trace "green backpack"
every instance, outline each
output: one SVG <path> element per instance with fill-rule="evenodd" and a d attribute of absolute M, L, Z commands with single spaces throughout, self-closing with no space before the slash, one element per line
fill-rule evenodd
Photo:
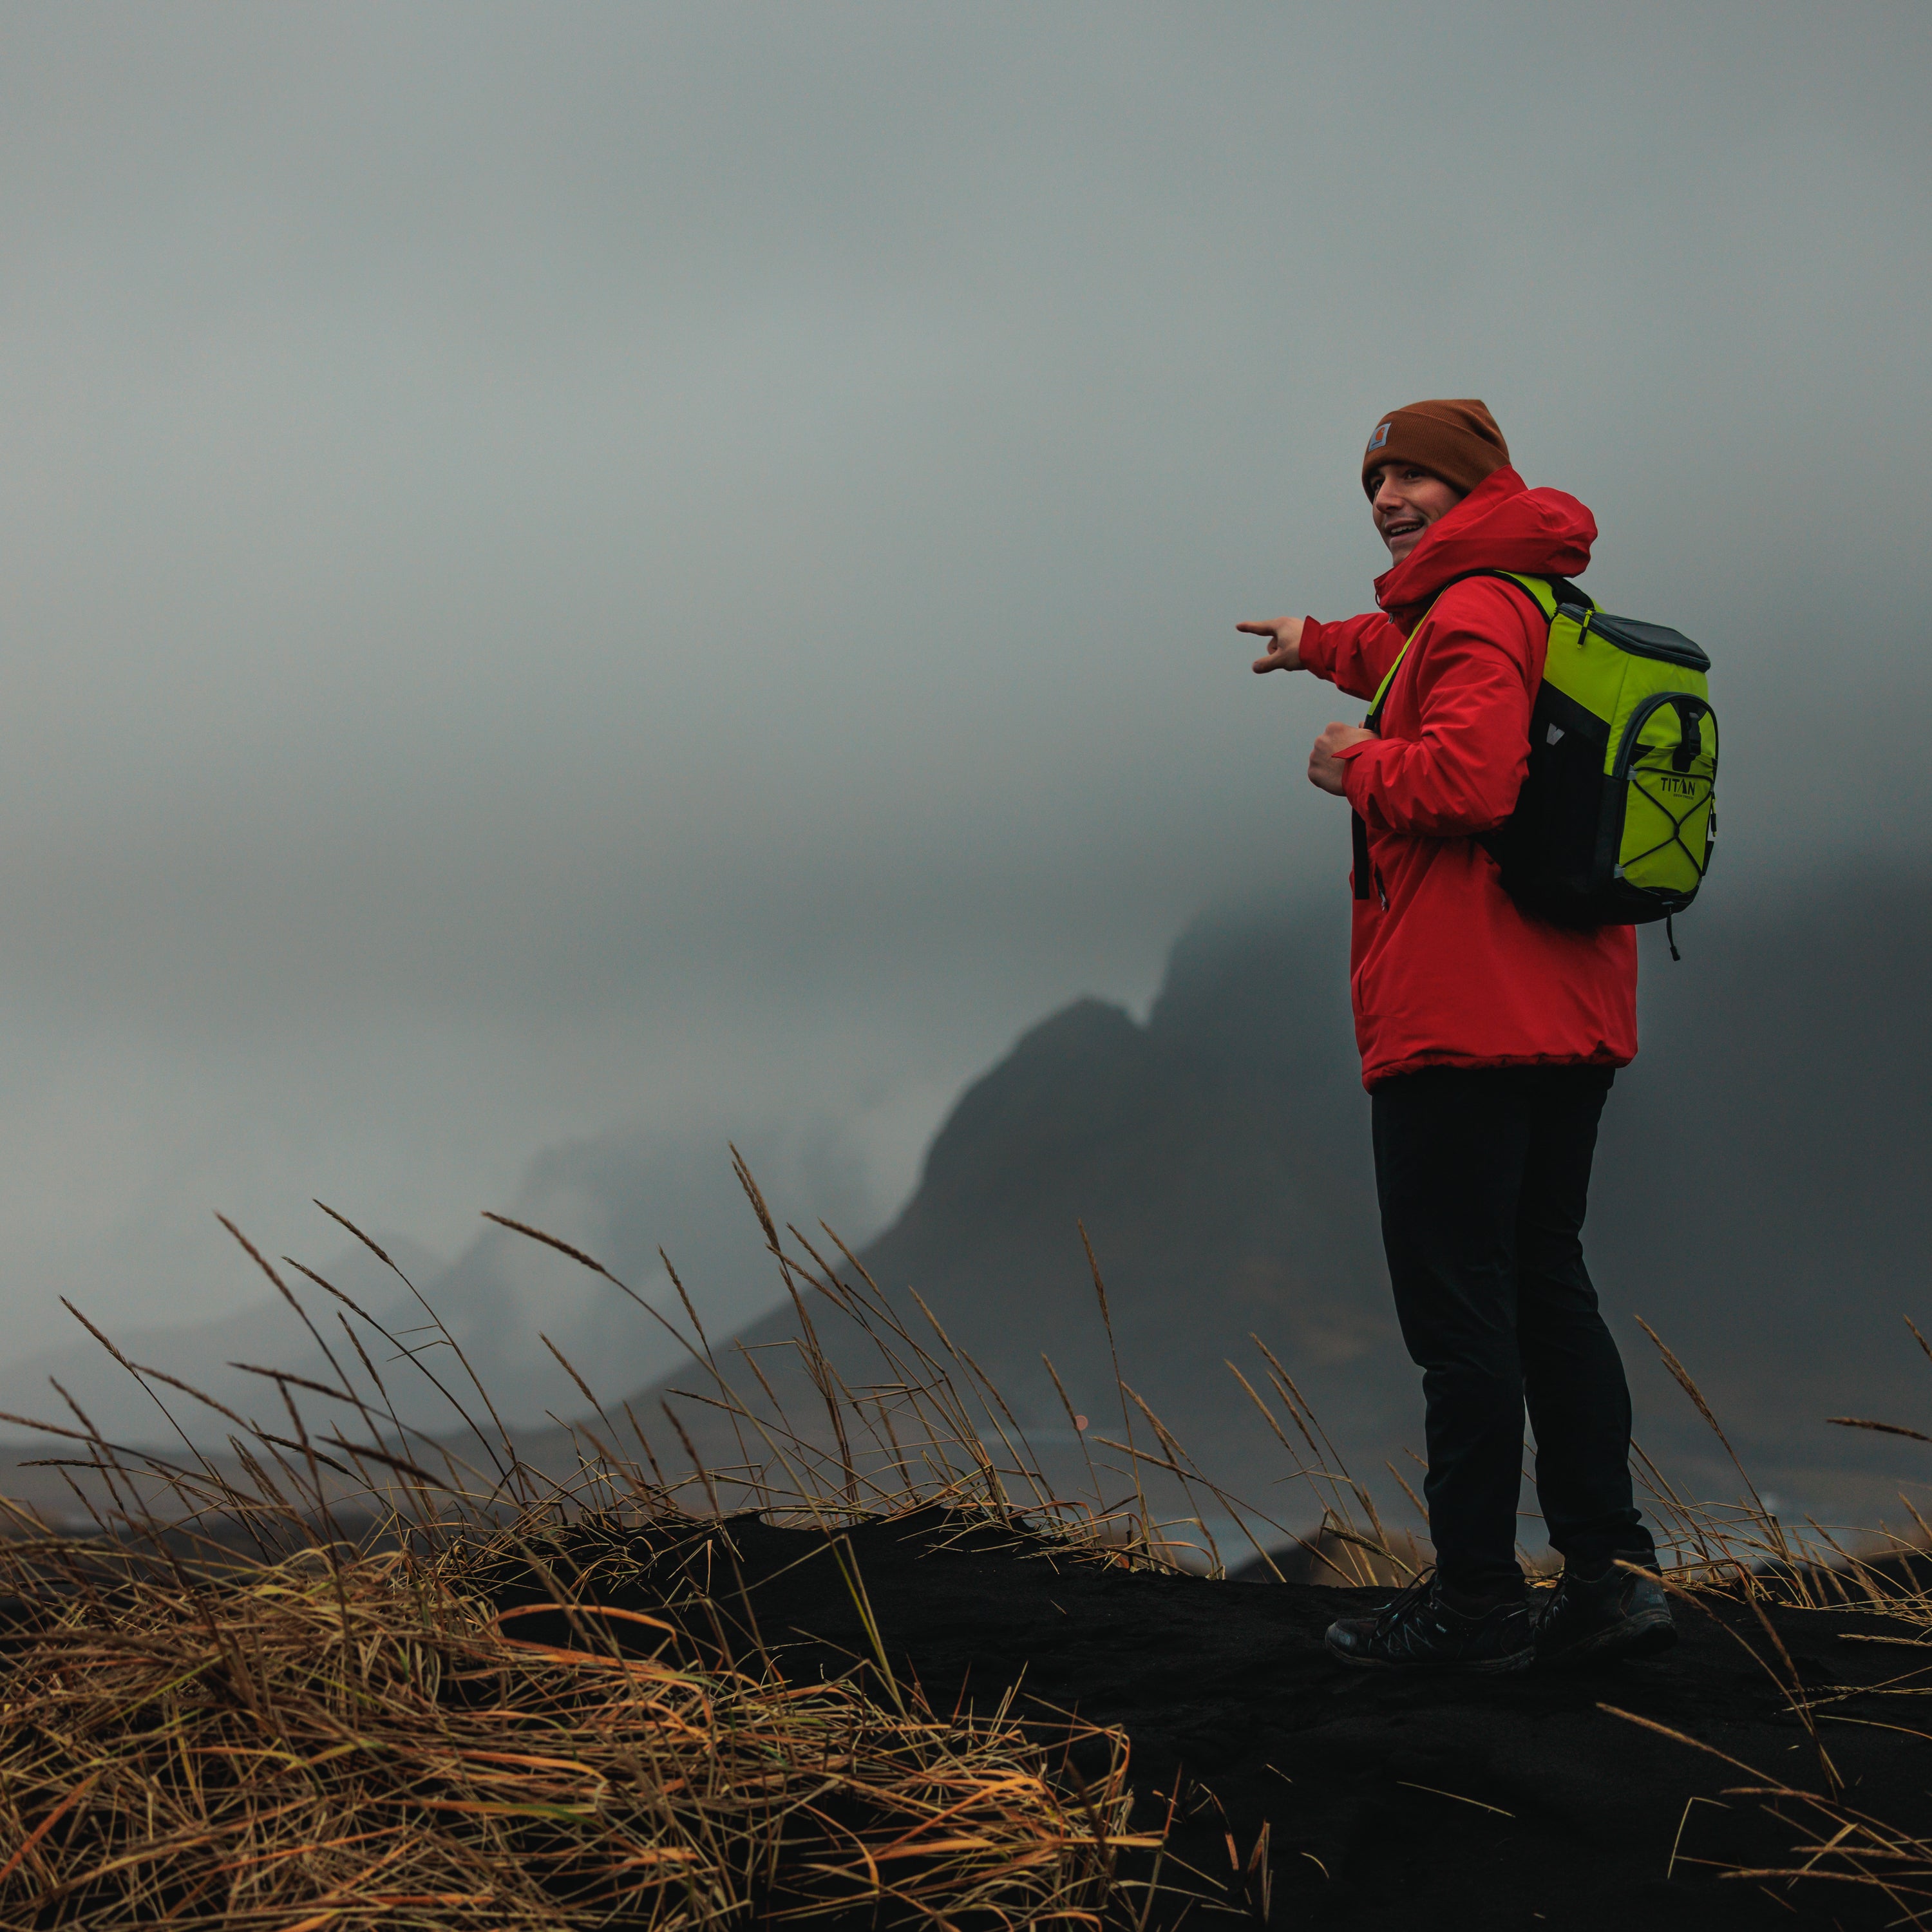
<path fill-rule="evenodd" d="M 1606 614 L 1568 580 L 1482 569 L 1466 575 L 1497 577 L 1517 586 L 1533 599 L 1550 626 L 1545 670 L 1532 713 L 1528 768 L 1513 815 L 1480 841 L 1498 861 L 1503 886 L 1526 909 L 1566 926 L 1582 927 L 1666 921 L 1690 905 L 1709 867 L 1714 839 L 1718 725 L 1708 695 L 1708 657 L 1697 644 L 1672 629 Z M 1368 721 L 1373 729 L 1407 644 L 1378 691 Z M 1358 832 L 1358 878 L 1366 878 L 1365 835 Z"/>

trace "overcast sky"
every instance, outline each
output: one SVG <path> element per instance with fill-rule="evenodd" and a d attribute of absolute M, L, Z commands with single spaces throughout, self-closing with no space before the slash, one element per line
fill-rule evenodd
<path fill-rule="evenodd" d="M 220 1206 L 276 1246 L 316 1252 L 310 1194 L 451 1256 L 544 1150 L 576 1138 L 782 1132 L 838 1150 L 854 1217 L 888 1213 L 956 1088 L 1045 1010 L 1085 991 L 1144 1003 L 1176 930 L 1204 905 L 1327 884 L 1345 918 L 1346 825 L 1300 776 L 1307 739 L 1348 706 L 1306 680 L 1252 680 L 1237 618 L 1364 609 L 1381 563 L 1354 474 L 1379 413 L 1436 393 L 1485 397 L 1529 478 L 1581 495 L 1603 526 L 1592 590 L 1708 645 L 1725 737 L 1724 891 L 1932 842 L 1924 620 L 1930 14 L 1923 7 L 973 4 L 199 4 L 0 7 L 0 1276 L 10 1356 L 64 1334 L 60 1292 L 123 1324 L 206 1317 L 256 1295 L 208 1217 Z"/>

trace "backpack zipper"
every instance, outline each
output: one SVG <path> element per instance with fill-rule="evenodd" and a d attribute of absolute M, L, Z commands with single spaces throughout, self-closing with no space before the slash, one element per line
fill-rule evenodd
<path fill-rule="evenodd" d="M 1614 779 L 1627 781 L 1636 754 L 1640 731 L 1656 711 L 1666 706 L 1677 708 L 1679 730 L 1678 752 L 1671 754 L 1674 760 L 1680 755 L 1691 728 L 1712 712 L 1709 704 L 1688 693 L 1664 692 L 1654 694 L 1636 706 L 1628 722 L 1610 774 Z M 1702 755 L 1701 728 L 1691 758 Z M 1663 752 L 1666 748 L 1651 748 Z"/>

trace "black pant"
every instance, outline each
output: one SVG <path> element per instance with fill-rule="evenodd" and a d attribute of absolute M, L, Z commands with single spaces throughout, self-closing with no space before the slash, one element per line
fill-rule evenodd
<path fill-rule="evenodd" d="M 1580 1237 L 1598 1120 L 1614 1073 L 1604 1066 L 1430 1070 L 1384 1081 L 1372 1091 L 1373 1140 L 1383 1237 L 1404 1341 L 1424 1375 L 1429 1519 L 1441 1580 L 1468 1592 L 1501 1595 L 1522 1587 L 1515 1549 L 1526 1398 L 1537 1442 L 1536 1482 L 1550 1542 L 1570 1563 L 1593 1571 L 1613 1555 L 1648 1560 L 1653 1546 L 1634 1507 L 1628 1465 L 1630 1406 L 1623 1368 L 1583 1261 Z"/>

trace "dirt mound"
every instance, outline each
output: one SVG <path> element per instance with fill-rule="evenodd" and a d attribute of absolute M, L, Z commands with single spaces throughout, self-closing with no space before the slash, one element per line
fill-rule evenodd
<path fill-rule="evenodd" d="M 1727 1870 L 1791 1868 L 1795 1844 L 1829 1834 L 1802 1803 L 1736 1792 L 1774 1784 L 1825 1793 L 1819 1750 L 1778 1678 L 1794 1673 L 1851 1804 L 1916 1835 L 1932 1827 L 1917 1720 L 1897 1694 L 1924 1680 L 1910 1653 L 1920 1629 L 1869 1610 L 1766 1609 L 1713 1593 L 1679 1609 L 1680 1645 L 1661 1660 L 1584 1674 L 1393 1678 L 1338 1669 L 1321 1647 L 1328 1622 L 1379 1593 L 1291 1584 L 1227 1582 L 1132 1568 L 998 1523 L 932 1509 L 837 1531 L 777 1527 L 746 1516 L 667 1540 L 574 1530 L 554 1550 L 559 1577 L 587 1600 L 704 1605 L 706 1640 L 770 1653 L 794 1682 L 859 1670 L 920 1686 L 934 1710 L 993 1709 L 1009 1692 L 1046 1728 L 1066 1712 L 1127 1732 L 1138 1829 L 1157 1828 L 1172 1816 L 1169 1874 L 1240 1909 L 1296 1928 L 1592 1928 L 1873 1927 L 1900 1922 L 1900 1904 L 1862 1885 L 1723 1876 Z M 501 1600 L 534 1604 L 544 1592 L 529 1574 L 499 1578 Z M 1762 1774 L 1755 1775 L 1630 1719 L 1677 1731 Z"/>

